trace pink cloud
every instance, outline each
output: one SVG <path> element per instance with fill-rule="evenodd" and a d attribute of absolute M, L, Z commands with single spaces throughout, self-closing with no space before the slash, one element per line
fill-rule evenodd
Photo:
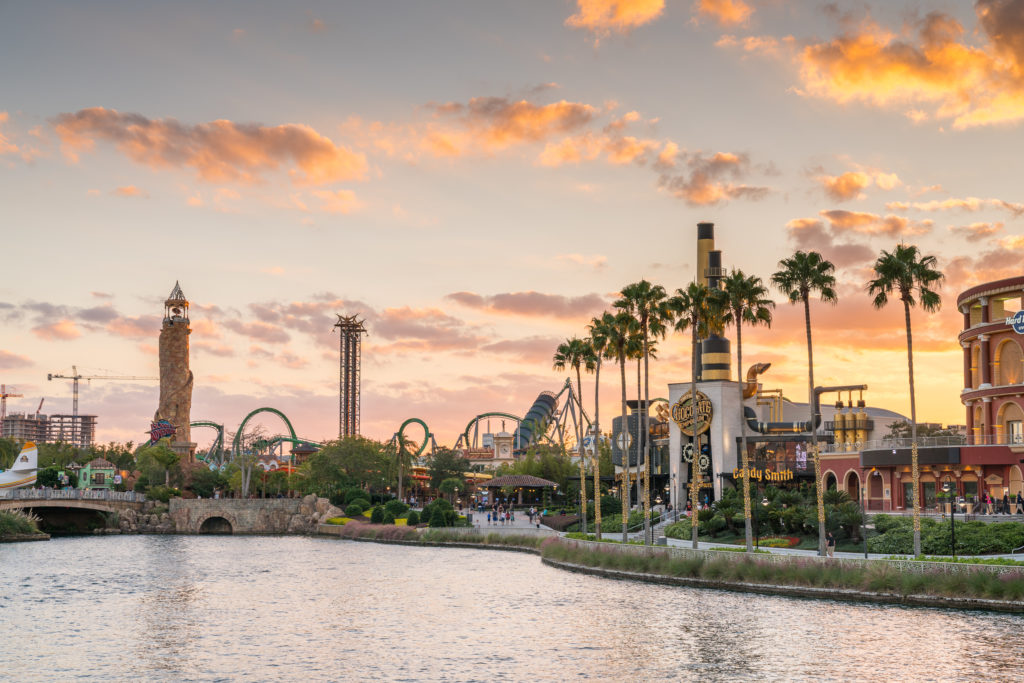
<path fill-rule="evenodd" d="M 74 339 L 80 337 L 81 333 L 73 321 L 65 319 L 53 323 L 36 325 L 31 331 L 39 338 L 48 341 L 65 341 Z"/>
<path fill-rule="evenodd" d="M 117 150 L 134 161 L 155 169 L 188 167 L 194 169 L 203 180 L 220 183 L 228 181 L 257 182 L 264 173 L 287 167 L 294 183 L 316 185 L 359 179 L 365 176 L 367 169 L 365 156 L 338 145 L 308 126 L 297 124 L 267 126 L 220 120 L 193 125 L 183 124 L 173 119 L 150 119 L 138 114 L 122 113 L 115 110 L 97 107 L 59 115 L 54 124 L 65 154 L 76 161 L 79 153 L 93 149 L 97 140 L 113 143 Z"/>
<path fill-rule="evenodd" d="M 33 366 L 34 362 L 28 357 L 2 349 L 0 349 L 0 369 L 9 370 Z"/>
<path fill-rule="evenodd" d="M 608 302 L 599 294 L 590 294 L 574 297 L 542 293 L 534 291 L 503 293 L 486 296 L 470 292 L 458 292 L 447 295 L 445 298 L 467 307 L 494 313 L 536 317 L 575 318 L 596 315 L 608 306 Z"/>

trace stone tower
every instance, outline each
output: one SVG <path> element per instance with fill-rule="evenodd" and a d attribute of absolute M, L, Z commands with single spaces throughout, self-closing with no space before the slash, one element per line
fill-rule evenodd
<path fill-rule="evenodd" d="M 171 448 L 182 457 L 182 461 L 192 461 L 196 446 L 190 439 L 190 415 L 193 381 L 189 360 L 189 338 L 190 332 L 188 311 L 189 303 L 177 282 L 166 302 L 159 343 L 160 395 L 158 408 L 154 417 L 152 436 L 154 441 L 172 431 Z"/>

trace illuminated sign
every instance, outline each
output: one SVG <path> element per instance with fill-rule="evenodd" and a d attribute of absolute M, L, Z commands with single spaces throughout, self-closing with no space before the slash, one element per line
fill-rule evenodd
<path fill-rule="evenodd" d="M 1007 317 L 1005 323 L 1013 328 L 1013 331 L 1019 334 L 1024 334 L 1024 309 L 1016 312 L 1013 316 Z"/>
<path fill-rule="evenodd" d="M 748 477 L 753 480 L 774 482 L 785 481 L 790 481 L 794 479 L 794 474 L 792 470 L 788 469 L 780 471 L 773 471 L 764 469 L 750 468 Z M 733 470 L 733 478 L 738 480 L 743 477 L 743 468 L 737 468 Z"/>
<path fill-rule="evenodd" d="M 154 445 L 162 438 L 175 436 L 176 428 L 167 419 L 161 419 L 151 423 L 151 428 L 150 432 L 151 438 L 149 445 Z"/>
<path fill-rule="evenodd" d="M 711 401 L 704 393 L 697 391 L 696 430 L 694 432 L 694 412 L 690 393 L 685 394 L 672 406 L 671 417 L 685 435 L 690 436 L 700 435 L 708 431 L 712 420 L 713 410 Z"/>

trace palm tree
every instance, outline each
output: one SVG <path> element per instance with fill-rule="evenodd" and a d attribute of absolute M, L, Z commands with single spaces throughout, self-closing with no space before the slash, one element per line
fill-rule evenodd
<path fill-rule="evenodd" d="M 622 288 L 620 294 L 622 298 L 613 305 L 618 309 L 629 311 L 638 321 L 642 344 L 642 352 L 644 368 L 644 398 L 639 415 L 643 424 L 644 500 L 644 534 L 645 544 L 651 543 L 650 532 L 650 468 L 649 427 L 649 343 L 652 338 L 666 336 L 666 324 L 673 317 L 667 303 L 666 289 L 659 285 L 653 285 L 645 279 Z"/>
<path fill-rule="evenodd" d="M 743 396 L 744 388 L 742 354 L 742 324 L 771 326 L 772 316 L 771 310 L 775 306 L 774 302 L 766 298 L 768 291 L 758 276 L 747 276 L 740 270 L 735 270 L 722 280 L 722 285 L 729 311 L 729 317 L 736 328 L 738 385 L 740 418 L 743 490 L 746 548 L 747 553 L 753 552 L 751 517 L 751 505 L 749 483 L 749 462 L 748 447 L 745 422 Z"/>
<path fill-rule="evenodd" d="M 779 262 L 780 270 L 772 275 L 771 281 L 794 304 L 802 301 L 804 307 L 808 357 L 808 376 L 809 406 L 811 413 L 811 447 L 814 459 L 819 529 L 819 555 L 825 556 L 825 517 L 821 476 L 820 456 L 817 445 L 817 416 L 814 408 L 816 400 L 814 391 L 812 340 L 809 301 L 812 294 L 817 293 L 820 300 L 834 305 L 839 301 L 835 288 L 834 265 L 825 259 L 817 252 L 809 252 L 797 251 L 794 255 Z"/>
<path fill-rule="evenodd" d="M 403 433 L 399 433 L 393 444 L 395 451 L 395 463 L 397 470 L 397 486 L 398 500 L 403 500 L 403 478 L 404 472 L 412 467 L 412 453 L 409 448 L 410 442 Z"/>
<path fill-rule="evenodd" d="M 599 417 L 599 404 L 600 373 L 603 358 L 608 349 L 609 343 L 609 328 L 613 323 L 614 317 L 606 313 L 600 317 L 593 318 L 588 328 L 590 335 L 588 340 L 596 361 L 595 372 L 595 396 L 593 433 L 594 431 L 594 462 L 595 518 L 595 534 L 596 540 L 600 541 L 602 536 L 601 527 L 602 522 L 600 484 L 600 453 L 601 435 Z"/>
<path fill-rule="evenodd" d="M 669 302 L 672 311 L 676 314 L 675 329 L 680 332 L 690 329 L 692 346 L 691 357 L 691 399 L 693 432 L 691 442 L 693 449 L 690 482 L 691 516 L 691 539 L 694 550 L 698 547 L 698 502 L 699 451 L 697 447 L 698 437 L 696 432 L 697 418 L 697 348 L 699 340 L 721 324 L 723 304 L 720 291 L 709 289 L 706 284 L 693 282 L 685 289 L 678 289 Z"/>
<path fill-rule="evenodd" d="M 874 271 L 877 277 L 868 283 L 868 293 L 874 295 L 873 306 L 880 309 L 888 303 L 890 294 L 897 293 L 903 303 L 906 329 L 911 416 L 911 459 L 913 486 L 913 506 L 914 554 L 921 555 L 919 474 L 915 390 L 910 309 L 919 302 L 925 311 L 932 312 L 939 310 L 941 303 L 940 295 L 931 288 L 943 281 L 944 275 L 935 268 L 937 261 L 935 257 L 921 254 L 916 246 L 898 244 L 892 252 L 882 251 L 874 266 Z"/>
<path fill-rule="evenodd" d="M 580 418 L 576 425 L 576 440 L 580 463 L 581 531 L 585 534 L 587 530 L 587 497 L 585 463 L 585 458 L 582 451 L 582 427 L 581 372 L 581 365 L 593 370 L 595 363 L 592 350 L 586 341 L 573 336 L 558 346 L 553 357 L 553 369 L 561 371 L 569 367 L 575 370 L 577 382 L 575 398 L 580 410 Z M 573 401 L 571 384 L 569 401 Z"/>
<path fill-rule="evenodd" d="M 625 445 L 624 435 L 628 435 L 627 424 L 626 382 L 625 367 L 629 354 L 631 341 L 635 338 L 637 326 L 635 319 L 624 311 L 614 315 L 606 311 L 601 318 L 607 340 L 606 357 L 615 359 L 620 367 L 621 387 L 621 412 L 620 431 L 616 438 L 623 440 L 621 445 Z M 628 449 L 619 447 L 623 459 L 620 497 L 622 505 L 622 542 L 628 542 L 629 489 L 629 464 Z"/>

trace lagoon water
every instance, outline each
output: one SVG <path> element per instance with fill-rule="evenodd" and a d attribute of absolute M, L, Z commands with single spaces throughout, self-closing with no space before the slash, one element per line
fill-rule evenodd
<path fill-rule="evenodd" d="M 562 680 L 1021 680 L 1024 676 L 1024 617 L 988 613 L 847 604 L 623 582 L 573 574 L 544 566 L 534 555 L 485 550 L 410 547 L 295 537 L 116 536 L 56 539 L 46 542 L 0 545 L 0 679 L 18 681 L 123 680 L 191 681 L 360 680 L 436 681 Z"/>

